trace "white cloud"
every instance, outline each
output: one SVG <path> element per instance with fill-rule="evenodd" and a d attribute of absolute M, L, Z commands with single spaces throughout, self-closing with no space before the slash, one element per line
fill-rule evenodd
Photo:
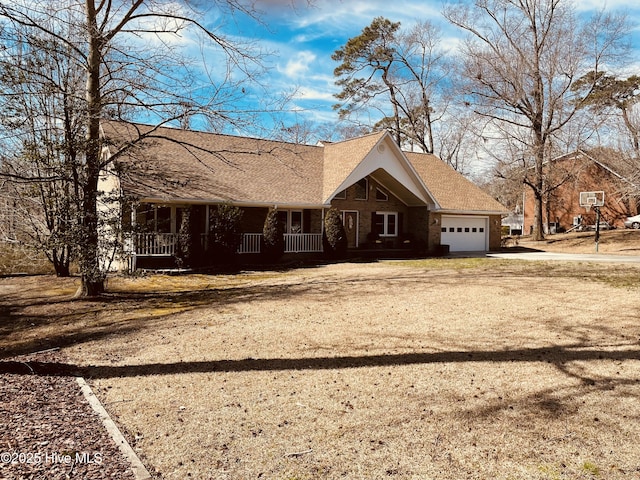
<path fill-rule="evenodd" d="M 300 100 L 318 100 L 330 102 L 335 103 L 336 99 L 331 92 L 317 89 L 311 87 L 301 86 L 296 92 L 293 98 Z"/>
<path fill-rule="evenodd" d="M 290 58 L 284 68 L 277 68 L 280 72 L 291 78 L 297 78 L 303 75 L 309 71 L 311 66 L 316 60 L 316 55 L 310 51 L 300 51 L 292 58 Z"/>
<path fill-rule="evenodd" d="M 428 18 L 440 15 L 440 9 L 429 2 L 389 2 L 385 0 L 362 0 L 347 1 L 333 0 L 322 4 L 322 9 L 309 9 L 306 15 L 300 15 L 297 22 L 301 28 L 315 24 L 331 22 L 334 28 L 339 28 L 344 25 L 362 24 L 363 27 L 369 24 L 376 16 L 383 16 L 393 21 L 409 22 L 418 18 Z"/>
<path fill-rule="evenodd" d="M 581 11 L 600 10 L 604 9 L 608 10 L 625 9 L 633 6 L 633 2 L 629 2 L 629 0 L 573 0 L 572 2 L 575 7 L 576 8 Z"/>

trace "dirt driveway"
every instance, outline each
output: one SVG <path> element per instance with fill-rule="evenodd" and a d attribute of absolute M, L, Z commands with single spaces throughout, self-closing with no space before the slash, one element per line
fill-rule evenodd
<path fill-rule="evenodd" d="M 63 329 L 76 336 L 62 348 L 70 363 L 83 367 L 92 386 L 152 472 L 164 479 L 414 479 L 611 479 L 640 477 L 640 296 L 640 266 L 597 265 L 476 259 L 456 259 L 332 265 L 281 272 L 220 276 L 162 277 L 111 280 L 112 298 L 101 303 L 58 303 L 66 311 Z M 21 314 L 32 319 L 39 315 L 42 305 L 23 305 Z M 47 306 L 50 310 L 66 292 L 56 290 Z M 25 327 L 21 339 L 37 338 L 38 333 Z M 82 324 L 92 332 L 81 336 Z"/>

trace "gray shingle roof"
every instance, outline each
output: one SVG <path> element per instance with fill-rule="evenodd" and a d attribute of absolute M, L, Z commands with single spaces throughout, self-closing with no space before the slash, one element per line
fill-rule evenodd
<path fill-rule="evenodd" d="M 477 212 L 508 213 L 506 208 L 472 182 L 434 155 L 406 152 L 405 155 L 412 164 L 429 190 L 436 199 L 442 210 L 454 212 Z"/>
<path fill-rule="evenodd" d="M 385 132 L 378 132 L 376 133 L 340 142 L 328 144 L 324 148 L 323 196 L 326 199 L 330 197 L 353 170 L 375 146 L 385 134 Z"/>
<path fill-rule="evenodd" d="M 134 140 L 138 135 L 138 131 L 149 136 L 123 157 L 120 163 L 124 165 L 123 186 L 129 192 L 142 198 L 202 201 L 228 201 L 240 203 L 314 205 L 321 204 L 323 165 L 323 147 L 309 146 L 249 138 L 168 128 L 153 129 L 147 126 L 110 123 L 102 127 L 108 139 L 115 139 L 114 152 L 125 142 Z"/>
<path fill-rule="evenodd" d="M 324 205 L 340 185 L 387 133 L 380 132 L 349 140 L 318 146 L 301 145 L 275 141 L 162 127 L 158 128 L 143 125 L 114 122 L 104 122 L 103 133 L 110 144 L 109 148 L 122 170 L 122 186 L 127 193 L 145 199 L 192 202 L 215 202 L 230 201 L 238 204 L 316 206 Z M 441 208 L 448 211 L 507 212 L 504 207 L 471 182 L 433 155 L 404 153 Z M 142 134 L 145 139 L 120 154 L 122 147 L 134 142 Z"/>

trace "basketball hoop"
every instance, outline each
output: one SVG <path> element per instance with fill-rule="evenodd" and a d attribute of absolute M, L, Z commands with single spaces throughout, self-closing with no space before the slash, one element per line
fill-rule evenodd
<path fill-rule="evenodd" d="M 595 230 L 595 249 L 597 254 L 598 248 L 600 232 L 600 207 L 604 206 L 604 191 L 594 191 L 590 192 L 581 192 L 579 200 L 580 202 L 580 206 L 585 208 L 588 213 L 591 209 L 593 207 L 596 213 Z"/>

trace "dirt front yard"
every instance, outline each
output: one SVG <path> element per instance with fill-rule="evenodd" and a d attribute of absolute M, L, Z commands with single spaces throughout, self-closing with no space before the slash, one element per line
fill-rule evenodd
<path fill-rule="evenodd" d="M 0 292 L 14 328 L 6 328 L 0 343 L 4 357 L 59 345 L 67 363 L 80 368 L 153 475 L 166 479 L 452 479 L 609 479 L 640 478 L 640 267 L 634 266 L 520 262 L 485 259 L 449 259 L 332 265 L 278 272 L 259 272 L 228 276 L 112 278 L 109 297 L 96 302 L 68 301 L 75 284 L 49 278 L 0 279 Z"/>

